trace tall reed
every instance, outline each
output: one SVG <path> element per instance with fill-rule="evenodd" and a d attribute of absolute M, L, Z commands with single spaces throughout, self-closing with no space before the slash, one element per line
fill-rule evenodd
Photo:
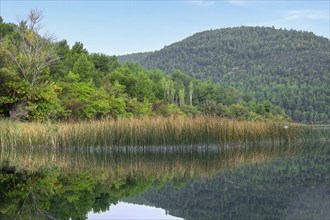
<path fill-rule="evenodd" d="M 62 147 L 93 147 L 116 146 L 157 146 L 203 144 L 218 144 L 225 146 L 231 143 L 243 144 L 264 141 L 275 143 L 305 138 L 306 131 L 310 128 L 292 124 L 286 130 L 281 123 L 267 122 L 262 122 L 240 121 L 211 117 L 184 118 L 176 117 L 164 118 L 160 117 L 148 118 L 121 119 L 115 120 L 108 119 L 97 121 L 89 121 L 69 123 L 70 122 L 58 123 L 14 122 L 5 120 L 0 121 L 0 147 L 25 147 L 29 148 L 38 147 L 51 147 L 55 148 Z"/>

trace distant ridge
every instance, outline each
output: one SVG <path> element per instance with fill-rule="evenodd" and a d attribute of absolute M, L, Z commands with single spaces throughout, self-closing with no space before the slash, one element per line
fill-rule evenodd
<path fill-rule="evenodd" d="M 197 33 L 181 41 L 165 47 L 159 51 L 119 56 L 120 62 L 137 62 L 147 69 L 160 69 L 168 73 L 178 69 L 195 78 L 215 81 L 225 85 L 234 87 L 244 92 L 251 92 L 258 101 L 270 100 L 274 104 L 279 105 L 286 109 L 287 114 L 297 121 L 330 123 L 330 91 L 329 87 L 330 83 L 330 43 L 329 39 L 317 36 L 310 32 L 278 29 L 270 27 L 236 27 L 211 30 Z"/>
<path fill-rule="evenodd" d="M 117 57 L 119 58 L 120 62 L 124 63 L 125 62 L 131 62 L 138 63 L 145 59 L 146 58 L 148 58 L 146 57 L 150 55 L 154 52 L 146 52 L 142 53 L 135 53 L 121 56 Z"/>

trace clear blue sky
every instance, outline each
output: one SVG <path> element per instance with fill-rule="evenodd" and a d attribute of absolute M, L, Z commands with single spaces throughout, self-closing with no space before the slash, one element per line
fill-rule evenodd
<path fill-rule="evenodd" d="M 315 1 L 300 0 L 296 1 L 289 0 L 275 1 L 264 0 L 260 1 L 236 1 L 232 0 L 212 1 L 201 0 L 191 1 L 164 0 L 144 1 L 115 1 L 111 0 L 103 1 L 28 1 L 0 0 L 1 15 L 5 22 L 17 22 L 17 17 L 25 18 L 30 9 L 38 9 L 43 11 L 44 18 L 43 22 L 45 30 L 54 34 L 58 40 L 66 39 L 71 46 L 76 40 L 82 42 L 89 52 L 98 52 L 110 55 L 116 55 L 157 50 L 194 34 L 205 30 L 239 26 L 273 26 L 277 28 L 281 28 L 310 31 L 320 36 L 330 38 L 329 23 L 329 0 Z"/>

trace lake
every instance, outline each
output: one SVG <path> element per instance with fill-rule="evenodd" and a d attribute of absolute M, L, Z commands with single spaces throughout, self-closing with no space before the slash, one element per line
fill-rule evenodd
<path fill-rule="evenodd" d="M 1 150 L 0 201 L 0 219 L 330 219 L 330 194 L 330 150 L 329 141 L 315 141 L 275 144 L 233 145 L 225 148 L 215 145 L 199 145 L 152 147 L 133 147 L 45 149 L 37 148 Z"/>

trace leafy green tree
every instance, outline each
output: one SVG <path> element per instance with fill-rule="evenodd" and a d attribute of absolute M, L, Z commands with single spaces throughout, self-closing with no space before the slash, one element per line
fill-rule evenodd
<path fill-rule="evenodd" d="M 57 83 L 47 83 L 46 85 L 41 87 L 37 87 L 35 91 L 32 93 L 34 96 L 30 101 L 29 105 L 30 111 L 30 113 L 28 117 L 29 120 L 35 120 L 40 121 L 47 120 L 52 119 L 50 120 L 65 118 L 67 114 L 67 112 L 64 107 L 61 100 L 59 99 L 58 94 L 60 93 L 61 89 Z"/>
<path fill-rule="evenodd" d="M 167 83 L 169 83 L 169 92 L 170 100 L 173 104 L 175 101 L 175 95 L 176 91 L 174 82 L 171 80 Z"/>
<path fill-rule="evenodd" d="M 66 40 L 63 40 L 55 43 L 56 52 L 59 58 L 59 59 L 54 65 L 50 66 L 50 73 L 51 77 L 55 80 L 59 80 L 61 78 L 65 77 L 65 76 L 72 68 L 72 67 L 69 62 L 68 58 L 70 55 L 70 48 Z"/>
<path fill-rule="evenodd" d="M 128 100 L 126 108 L 127 112 L 131 112 L 134 116 L 144 116 L 151 115 L 152 113 L 152 104 L 146 99 L 145 98 L 143 102 L 140 102 L 135 98 Z"/>
<path fill-rule="evenodd" d="M 232 118 L 245 119 L 249 119 L 249 117 L 250 113 L 248 108 L 239 103 L 238 104 L 234 104 L 230 106 L 229 111 L 230 115 Z"/>
<path fill-rule="evenodd" d="M 224 105 L 220 103 L 216 103 L 216 101 L 212 100 L 207 100 L 202 106 L 202 110 L 204 113 L 205 114 L 211 116 L 215 116 L 226 117 L 230 116 L 229 110 L 227 106 L 224 106 Z"/>
<path fill-rule="evenodd" d="M 171 96 L 170 97 L 171 88 L 171 84 L 170 80 L 165 77 L 162 77 L 160 81 L 161 88 L 163 88 L 164 92 L 164 97 L 168 98 L 166 99 L 169 100 L 170 100 Z"/>
<path fill-rule="evenodd" d="M 108 56 L 104 54 L 94 53 L 90 55 L 90 59 L 91 59 L 97 71 L 98 70 L 102 72 L 102 73 L 107 74 L 113 71 L 120 66 L 119 61 L 118 63 L 117 57 L 113 56 Z"/>
<path fill-rule="evenodd" d="M 159 70 L 150 70 L 152 71 L 147 71 L 147 74 L 150 79 L 153 83 L 153 88 L 152 90 L 154 91 L 155 99 L 160 100 L 168 100 L 169 94 L 169 90 L 167 85 L 167 81 L 168 77 L 165 73 Z"/>
<path fill-rule="evenodd" d="M 1 40 L 6 36 L 11 34 L 14 30 L 14 28 L 12 24 L 8 24 L 4 22 L 3 23 L 3 19 L 0 15 L 0 40 Z"/>
<path fill-rule="evenodd" d="M 80 75 L 82 81 L 87 81 L 91 80 L 93 75 L 94 69 L 95 68 L 93 62 L 90 60 L 89 59 L 88 55 L 83 53 L 84 54 L 81 54 L 74 64 L 72 71 L 73 72 Z"/>
<path fill-rule="evenodd" d="M 185 103 L 184 101 L 185 99 L 185 91 L 183 87 L 182 89 L 180 89 L 178 93 L 179 93 L 179 103 L 180 107 L 183 107 Z"/>
<path fill-rule="evenodd" d="M 70 113 L 72 117 L 77 118 L 97 118 L 105 116 L 109 113 L 110 109 L 110 98 L 108 94 L 105 89 L 97 89 L 92 81 L 85 82 L 81 80 L 79 75 L 72 72 L 69 72 L 65 78 L 59 83 L 62 88 L 61 99 L 63 100 L 63 104 Z"/>
<path fill-rule="evenodd" d="M 155 84 L 151 81 L 146 72 L 141 72 L 143 71 L 139 72 L 138 71 L 136 78 L 136 84 L 134 85 L 135 89 L 135 94 L 133 95 L 135 98 L 136 96 L 138 101 L 143 102 L 145 98 L 146 99 L 152 101 L 156 100 L 155 99 L 154 90 L 153 92 L 154 85 Z"/>
<path fill-rule="evenodd" d="M 114 82 L 108 84 L 107 88 L 106 89 L 107 92 L 110 96 L 109 103 L 110 101 L 110 115 L 114 117 L 126 116 L 127 114 L 127 108 L 126 104 L 128 99 L 128 95 L 125 92 L 125 86 L 121 85 L 116 79 Z M 129 107 L 128 108 L 130 111 Z"/>
<path fill-rule="evenodd" d="M 1 68 L 0 71 L 0 92 L 1 90 L 0 97 L 0 114 L 2 114 L 6 116 L 10 116 L 10 111 L 12 111 L 13 107 L 16 103 L 24 98 L 28 92 L 28 88 L 29 86 L 27 82 L 25 81 L 21 81 L 20 78 L 16 72 L 10 69 L 6 68 Z M 26 112 L 24 112 L 22 116 L 24 116 Z"/>
<path fill-rule="evenodd" d="M 8 71 L 15 71 L 21 82 L 26 85 L 24 92 L 20 92 L 19 96 L 12 97 L 10 105 L 9 114 L 11 118 L 22 119 L 27 118 L 27 115 L 34 106 L 28 105 L 31 103 L 35 104 L 32 99 L 34 94 L 42 87 L 47 87 L 47 81 L 49 73 L 47 70 L 48 67 L 55 63 L 58 59 L 53 42 L 53 37 L 48 35 L 40 36 L 39 32 L 40 30 L 40 24 L 42 17 L 41 13 L 36 10 L 31 10 L 26 20 L 21 20 L 14 30 L 16 35 L 15 36 L 11 35 L 5 37 L 1 42 L 1 55 L 7 56 L 11 60 L 13 68 Z M 12 85 L 12 83 L 7 82 L 6 85 Z"/>

